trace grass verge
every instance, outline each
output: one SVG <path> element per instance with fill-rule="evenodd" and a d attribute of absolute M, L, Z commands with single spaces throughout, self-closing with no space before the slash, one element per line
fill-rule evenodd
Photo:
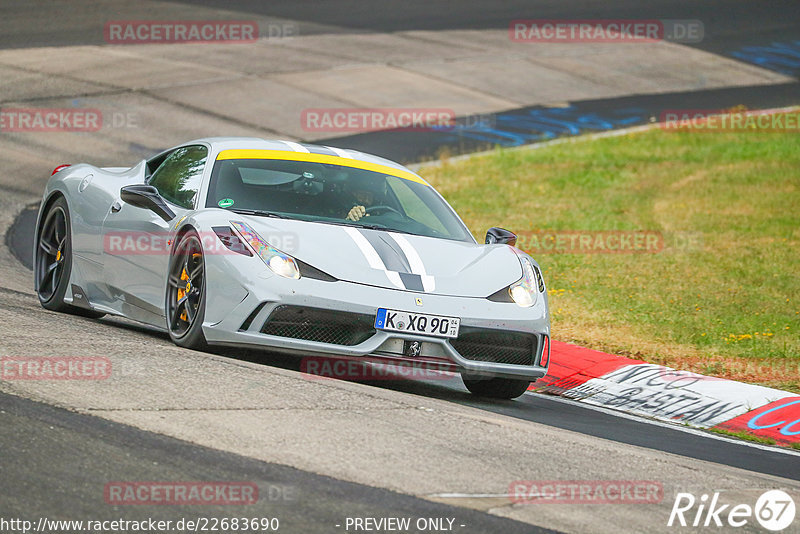
<path fill-rule="evenodd" d="M 743 431 L 735 432 L 717 428 L 711 428 L 709 431 L 723 436 L 737 438 L 743 440 L 766 445 L 774 445 L 777 443 L 774 439 L 762 437 Z"/>
<path fill-rule="evenodd" d="M 448 199 L 480 241 L 490 226 L 505 226 L 521 235 L 519 246 L 533 255 L 543 268 L 548 285 L 554 338 L 685 370 L 800 392 L 800 136 L 796 133 L 737 132 L 731 133 L 656 130 L 591 140 L 582 139 L 532 150 L 504 150 L 423 169 L 422 174 Z M 551 253 L 544 237 L 576 234 L 605 239 L 614 233 L 655 232 L 662 245 L 653 253 L 592 253 Z"/>

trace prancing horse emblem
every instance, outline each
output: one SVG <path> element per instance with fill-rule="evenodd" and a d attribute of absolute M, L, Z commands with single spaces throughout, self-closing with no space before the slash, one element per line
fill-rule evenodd
<path fill-rule="evenodd" d="M 405 351 L 407 357 L 415 358 L 419 356 L 421 352 L 421 343 L 418 341 L 413 341 L 407 343 Z"/>
<path fill-rule="evenodd" d="M 423 302 L 422 298 L 418 297 L 415 300 L 416 305 L 421 307 L 423 306 Z"/>

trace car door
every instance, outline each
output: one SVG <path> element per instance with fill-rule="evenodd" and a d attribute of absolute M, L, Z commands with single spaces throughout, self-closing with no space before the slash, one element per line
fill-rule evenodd
<path fill-rule="evenodd" d="M 104 276 L 108 289 L 114 300 L 112 306 L 128 317 L 148 323 L 163 326 L 164 306 L 170 245 L 169 238 L 170 230 L 182 217 L 195 208 L 208 155 L 208 148 L 203 145 L 190 145 L 178 148 L 165 156 L 159 156 L 160 162 L 147 180 L 147 184 L 154 186 L 176 214 L 175 220 L 166 221 L 152 211 L 130 205 L 118 198 L 103 224 L 104 250 Z"/>

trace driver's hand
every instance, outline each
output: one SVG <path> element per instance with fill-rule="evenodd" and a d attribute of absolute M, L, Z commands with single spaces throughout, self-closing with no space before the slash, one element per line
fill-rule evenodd
<path fill-rule="evenodd" d="M 366 208 L 363 206 L 354 206 L 349 212 L 347 216 L 346 215 L 346 220 L 357 221 L 361 219 L 366 213 Z"/>

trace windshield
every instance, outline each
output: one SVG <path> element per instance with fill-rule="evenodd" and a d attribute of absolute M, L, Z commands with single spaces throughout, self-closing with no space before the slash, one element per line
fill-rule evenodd
<path fill-rule="evenodd" d="M 218 207 L 233 211 L 256 212 L 295 219 L 332 224 L 343 224 L 396 231 L 425 236 L 472 242 L 471 235 L 446 202 L 427 184 L 374 171 L 326 163 L 265 159 L 227 159 L 216 161 L 212 174 L 206 207 Z"/>

